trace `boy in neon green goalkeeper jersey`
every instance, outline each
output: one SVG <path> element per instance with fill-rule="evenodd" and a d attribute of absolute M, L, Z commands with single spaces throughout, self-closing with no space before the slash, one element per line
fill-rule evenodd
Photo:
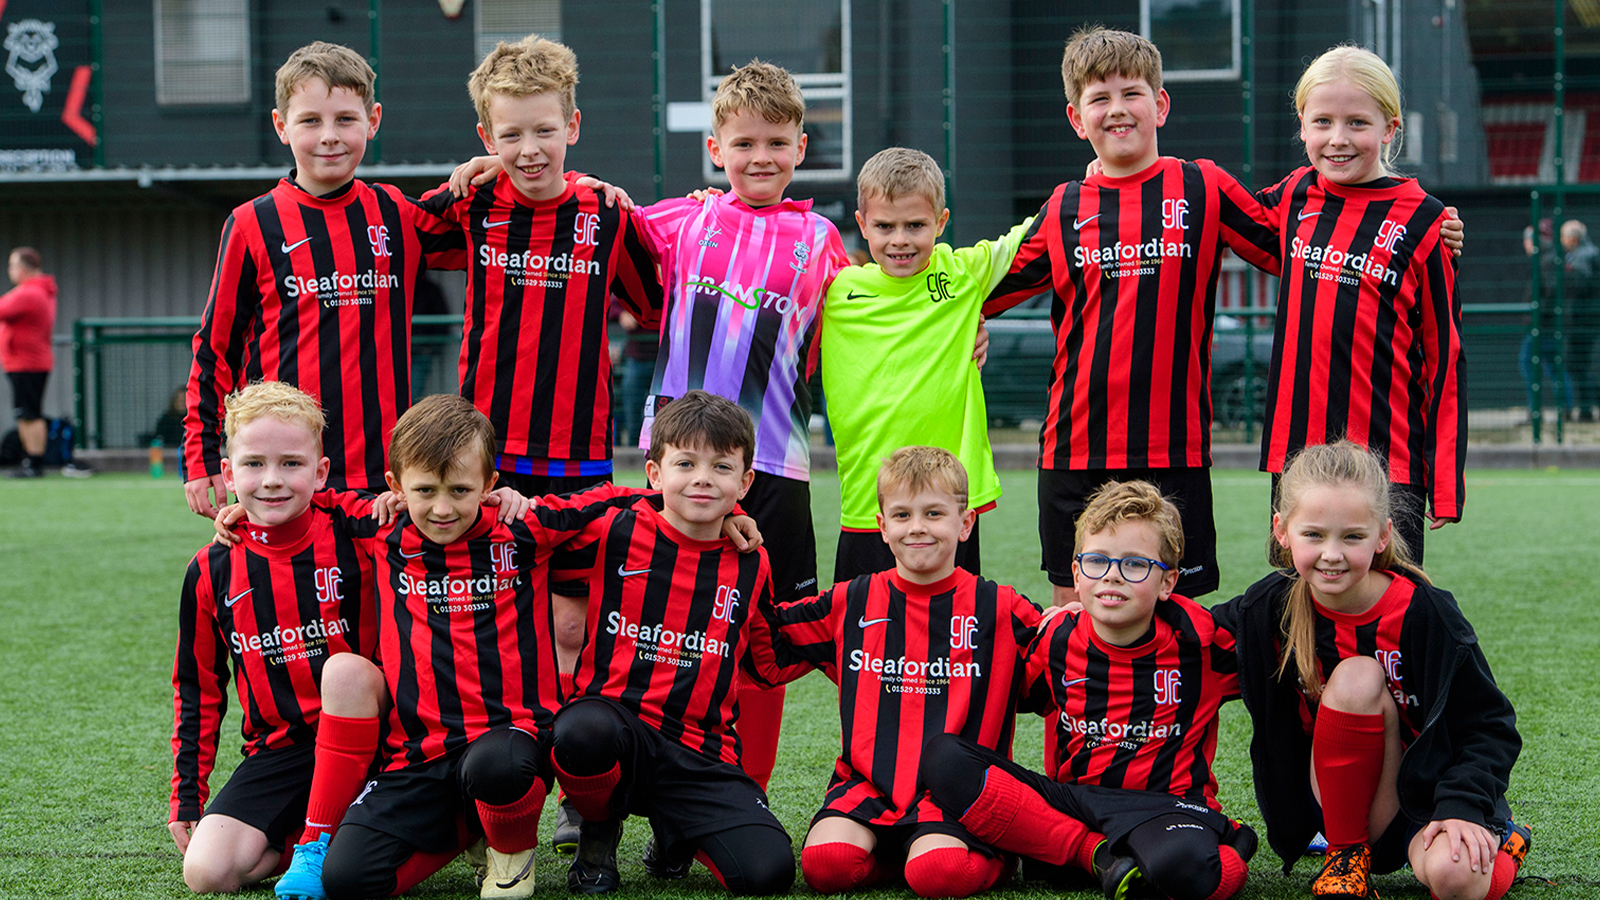
<path fill-rule="evenodd" d="M 957 455 L 970 476 L 970 507 L 983 513 L 1001 494 L 988 437 L 985 399 L 973 353 L 981 304 L 1009 267 L 1031 219 L 1000 239 L 957 250 L 936 241 L 950 218 L 944 195 L 944 176 L 934 159 L 919 151 L 896 147 L 876 153 L 859 171 L 857 221 L 875 262 L 841 271 L 831 284 L 821 313 L 821 371 L 837 453 L 841 498 L 841 531 L 833 576 L 836 582 L 895 567 L 895 559 L 877 528 L 876 474 L 882 460 L 904 445 L 934 445 Z M 955 558 L 958 566 L 980 575 L 977 524 Z"/>

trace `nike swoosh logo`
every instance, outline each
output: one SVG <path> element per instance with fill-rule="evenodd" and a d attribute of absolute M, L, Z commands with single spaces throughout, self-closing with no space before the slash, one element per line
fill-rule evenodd
<path fill-rule="evenodd" d="M 312 240 L 313 239 L 309 237 L 291 244 L 285 242 L 281 244 L 281 248 L 282 252 L 287 253 L 300 246 Z"/>
<path fill-rule="evenodd" d="M 649 568 L 633 570 L 626 569 L 624 565 L 619 565 L 617 572 L 620 577 L 626 578 L 634 575 L 647 574 L 651 571 Z"/>
<path fill-rule="evenodd" d="M 864 629 L 870 626 L 889 622 L 892 620 L 888 617 L 873 619 L 869 620 L 862 616 L 858 621 L 858 627 Z"/>
<path fill-rule="evenodd" d="M 1082 220 L 1075 219 L 1073 224 L 1074 230 L 1080 230 L 1089 223 L 1099 218 L 1103 214 L 1096 214 L 1094 215 Z"/>
<path fill-rule="evenodd" d="M 482 224 L 485 229 L 490 229 L 505 226 L 510 224 L 512 220 L 507 220 L 496 222 L 492 222 L 486 217 L 482 220 Z"/>
<path fill-rule="evenodd" d="M 410 559 L 422 556 L 427 551 L 419 551 L 408 553 L 404 551 L 400 551 L 399 554 L 402 558 Z"/>
<path fill-rule="evenodd" d="M 230 608 L 243 598 L 253 592 L 253 587 L 231 597 L 225 601 L 225 605 Z"/>
<path fill-rule="evenodd" d="M 1312 212 L 1302 212 L 1298 214 L 1298 220 L 1303 221 L 1309 218 L 1320 215 L 1320 211 L 1316 211 Z"/>
<path fill-rule="evenodd" d="M 852 291 L 847 293 L 847 300 L 851 300 L 876 297 L 878 295 L 865 293 L 856 293 Z"/>
<path fill-rule="evenodd" d="M 1070 680 L 1063 679 L 1063 687 L 1067 687 L 1069 688 L 1078 684 L 1084 683 L 1090 680 L 1087 676 L 1080 678 Z"/>

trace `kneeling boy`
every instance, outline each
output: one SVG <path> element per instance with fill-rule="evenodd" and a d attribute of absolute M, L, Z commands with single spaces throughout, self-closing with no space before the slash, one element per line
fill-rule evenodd
<path fill-rule="evenodd" d="M 750 487 L 755 436 L 749 415 L 733 402 L 697 389 L 658 407 L 646 469 L 651 483 L 662 494 L 636 499 L 629 508 L 610 510 L 568 546 L 589 559 L 588 637 L 575 669 L 576 695 L 555 718 L 553 755 L 556 777 L 584 820 L 568 884 L 575 893 L 608 893 L 619 887 L 615 855 L 624 817 L 633 813 L 651 818 L 657 842 L 646 868 L 679 876 L 697 856 L 730 891 L 740 894 L 786 893 L 793 881 L 794 863 L 788 835 L 767 807 L 766 793 L 739 767 L 738 688 L 750 670 L 747 621 L 752 604 L 773 592 L 766 552 L 741 555 L 722 534 L 722 521 Z"/>
<path fill-rule="evenodd" d="M 761 617 L 776 634 L 770 642 L 754 640 L 757 666 L 770 681 L 789 681 L 815 666 L 838 685 L 843 750 L 800 857 L 805 880 L 818 893 L 839 893 L 900 875 L 922 897 L 964 897 L 992 886 L 1004 873 L 1005 859 L 934 803 L 917 780 L 918 760 L 928 739 L 951 733 L 1002 756 L 1008 756 L 1027 651 L 1041 614 L 1023 595 L 956 567 L 958 548 L 973 526 L 965 470 L 953 454 L 933 446 L 903 447 L 882 464 L 877 477 L 878 527 L 895 561 L 895 568 L 841 583 L 817 597 L 761 608 Z"/>
<path fill-rule="evenodd" d="M 412 407 L 397 423 L 389 446 L 391 488 L 405 497 L 407 511 L 377 533 L 374 539 L 380 658 L 391 704 L 384 767 L 355 800 L 327 847 L 320 879 L 328 897 L 379 897 L 404 892 L 452 859 L 482 833 L 491 852 L 483 896 L 528 896 L 533 890 L 533 856 L 539 816 L 549 787 L 548 750 L 557 692 L 545 566 L 554 547 L 574 535 L 604 507 L 530 510 L 522 520 L 503 524 L 482 504 L 494 482 L 495 428 L 470 402 L 456 396 L 431 395 Z"/>
<path fill-rule="evenodd" d="M 1238 695 L 1233 636 L 1215 626 L 1207 610 L 1173 592 L 1183 551 L 1183 529 L 1176 507 L 1147 482 L 1109 483 L 1094 494 L 1077 523 L 1073 575 L 1083 613 L 1057 615 L 1044 627 L 1029 653 L 1026 688 L 1031 705 L 1058 710 L 1052 781 L 956 734 L 934 738 L 923 752 L 921 776 L 935 800 L 981 840 L 1056 866 L 1071 864 L 1098 875 L 1107 898 L 1121 900 L 1141 879 L 1172 900 L 1227 900 L 1243 885 L 1256 843 L 1254 832 L 1220 812 L 1211 765 L 1215 750 L 1219 704 Z"/>
<path fill-rule="evenodd" d="M 222 477 L 245 511 L 245 540 L 233 545 L 210 544 L 189 565 L 180 601 L 180 627 L 173 675 L 175 722 L 172 744 L 175 759 L 169 829 L 184 855 L 184 882 L 196 893 L 231 892 L 271 875 L 299 833 L 311 783 L 314 742 L 321 716 L 318 688 L 326 660 L 338 653 L 370 653 L 375 640 L 370 603 L 371 562 L 357 550 L 354 535 L 372 504 L 354 494 L 320 494 L 331 464 L 322 454 L 323 411 L 314 399 L 286 383 L 271 381 L 251 385 L 227 397 L 225 425 L 229 455 L 220 462 Z M 207 784 L 227 703 L 230 657 L 242 719 L 245 759 L 207 807 Z"/>

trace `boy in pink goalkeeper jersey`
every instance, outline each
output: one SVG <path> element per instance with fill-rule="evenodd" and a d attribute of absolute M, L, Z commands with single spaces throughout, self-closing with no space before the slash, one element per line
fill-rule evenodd
<path fill-rule="evenodd" d="M 812 409 L 806 381 L 815 364 L 819 307 L 834 274 L 849 264 L 836 228 L 805 201 L 785 199 L 784 193 L 805 152 L 804 99 L 790 74 L 778 66 L 754 61 L 724 78 L 712 102 L 713 132 L 707 143 L 712 161 L 726 171 L 731 191 L 704 203 L 688 199 L 664 201 L 645 209 L 645 238 L 660 262 L 667 302 L 659 354 L 641 431 L 641 447 L 649 448 L 653 416 L 673 398 L 698 388 L 733 400 L 748 412 L 755 424 L 754 482 L 742 503 L 764 533 L 784 535 L 768 547 L 774 591 L 780 601 L 816 592 L 816 555 L 809 496 L 809 421 Z M 782 689 L 767 691 L 746 687 L 740 692 L 740 729 L 744 769 L 765 787 L 773 767 L 782 712 Z"/>

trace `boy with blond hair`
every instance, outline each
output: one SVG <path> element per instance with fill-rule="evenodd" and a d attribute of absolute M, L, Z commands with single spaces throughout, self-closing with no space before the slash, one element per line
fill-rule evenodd
<path fill-rule="evenodd" d="M 1082 869 L 1098 877 L 1107 900 L 1124 900 L 1146 881 L 1162 897 L 1190 900 L 1227 900 L 1243 886 L 1257 841 L 1253 831 L 1221 813 L 1213 770 L 1220 704 L 1239 695 L 1233 635 L 1215 624 L 1208 610 L 1174 592 L 1186 536 L 1177 508 L 1150 483 L 1112 481 L 1093 494 L 1075 528 L 1074 589 L 1083 612 L 1057 614 L 1042 626 L 1028 653 L 1020 690 L 1030 708 L 1048 711 L 1056 719 L 1054 750 L 1043 775 L 957 734 L 935 736 L 924 749 L 919 776 L 935 802 L 983 842 L 1048 864 Z"/>
<path fill-rule="evenodd" d="M 916 775 L 924 743 L 948 732 L 1009 757 L 1025 654 L 1040 620 L 1039 610 L 1014 589 L 982 579 L 956 565 L 958 549 L 977 516 L 969 507 L 967 474 L 954 455 L 937 447 L 913 446 L 896 450 L 879 468 L 877 524 L 895 559 L 895 567 L 840 583 L 816 597 L 777 605 L 763 604 L 755 642 L 757 668 L 763 678 L 783 683 L 817 667 L 838 685 L 842 752 L 801 852 L 804 879 L 817 893 L 838 893 L 901 877 L 921 897 L 963 897 L 992 887 L 1005 872 L 1005 859 L 932 802 Z"/>
<path fill-rule="evenodd" d="M 228 393 L 251 380 L 281 380 L 304 389 L 328 410 L 329 484 L 337 488 L 382 490 L 387 435 L 411 401 L 411 322 L 414 288 L 426 268 L 462 268 L 465 246 L 455 227 L 424 211 L 391 185 L 369 185 L 353 177 L 369 140 L 376 136 L 383 108 L 374 99 L 374 73 L 363 57 L 349 48 L 318 41 L 296 50 L 278 71 L 272 121 L 278 137 L 292 152 L 296 168 L 269 192 L 234 209 L 224 224 L 215 275 L 194 345 L 194 359 L 187 387 L 183 456 L 189 479 L 184 485 L 189 507 L 212 518 L 227 497 L 221 466 L 221 427 Z"/>
<path fill-rule="evenodd" d="M 196 893 L 230 892 L 274 874 L 297 835 L 308 803 L 316 735 L 323 722 L 318 688 L 326 661 L 335 654 L 371 654 L 376 641 L 371 597 L 371 558 L 357 549 L 356 535 L 370 526 L 371 501 L 350 493 L 321 492 L 331 463 L 322 453 L 323 412 L 314 399 L 288 384 L 270 381 L 252 384 L 227 397 L 225 427 L 230 455 L 221 461 L 221 477 L 238 498 L 246 517 L 240 543 L 207 545 L 190 563 L 180 598 L 180 628 L 173 672 L 175 718 L 172 745 L 174 758 L 169 829 L 182 854 L 184 882 Z M 244 760 L 208 805 L 208 784 L 226 707 L 230 662 L 242 721 Z"/>
<path fill-rule="evenodd" d="M 565 45 L 531 34 L 516 43 L 500 42 L 470 75 L 467 88 L 478 114 L 480 139 L 502 168 L 494 181 L 455 197 L 445 188 L 429 194 L 424 203 L 465 232 L 469 246 L 468 286 L 459 367 L 460 393 L 487 416 L 497 431 L 495 467 L 502 481 L 528 496 L 570 493 L 612 480 L 613 395 L 605 313 L 612 295 L 645 327 L 657 328 L 663 298 L 649 250 L 642 241 L 640 213 L 608 205 L 604 195 L 563 171 L 567 149 L 578 141 L 581 115 L 574 100 L 579 71 L 574 53 Z M 584 585 L 561 572 L 568 567 L 558 559 L 552 568 L 555 651 L 562 679 L 567 682 L 584 639 Z M 570 853 L 577 842 L 570 804 L 563 804 L 552 843 Z"/>
<path fill-rule="evenodd" d="M 944 176 L 934 159 L 920 151 L 895 146 L 875 154 L 859 170 L 856 220 L 874 263 L 843 270 L 832 282 L 821 315 L 820 366 L 837 453 L 841 500 L 840 533 L 834 571 L 836 583 L 894 567 L 896 559 L 876 525 L 879 512 L 874 480 L 880 461 L 908 442 L 936 446 L 957 455 L 970 481 L 970 507 L 980 513 L 993 507 L 1001 492 L 989 442 L 985 399 L 973 348 L 982 302 L 1008 270 L 1031 218 L 1000 239 L 957 250 L 937 241 L 951 215 L 945 205 Z M 968 537 L 960 543 L 955 564 L 974 574 L 981 574 L 977 518 Z"/>

